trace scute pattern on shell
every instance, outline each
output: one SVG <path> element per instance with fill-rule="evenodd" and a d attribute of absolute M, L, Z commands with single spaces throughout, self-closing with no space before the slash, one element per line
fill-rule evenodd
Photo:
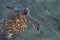
<path fill-rule="evenodd" d="M 22 14 L 16 14 L 14 15 L 9 17 L 4 21 L 5 31 L 7 33 L 15 33 L 24 31 L 27 27 L 28 23 L 28 19 L 27 19 L 26 15 Z"/>

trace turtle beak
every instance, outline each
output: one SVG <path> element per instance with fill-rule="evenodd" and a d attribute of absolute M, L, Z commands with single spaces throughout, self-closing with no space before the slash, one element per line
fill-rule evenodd
<path fill-rule="evenodd" d="M 31 11 L 29 9 L 29 8 L 26 8 L 27 12 Z"/>

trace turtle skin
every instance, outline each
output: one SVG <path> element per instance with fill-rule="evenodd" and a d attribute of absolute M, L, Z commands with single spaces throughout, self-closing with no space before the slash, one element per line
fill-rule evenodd
<path fill-rule="evenodd" d="M 26 15 L 22 14 L 16 14 L 14 15 L 13 15 L 7 18 L 4 22 L 4 28 L 5 26 L 4 32 L 8 34 L 13 33 L 11 34 L 21 32 L 25 31 L 25 30 L 27 27 L 28 23 L 28 19 Z"/>

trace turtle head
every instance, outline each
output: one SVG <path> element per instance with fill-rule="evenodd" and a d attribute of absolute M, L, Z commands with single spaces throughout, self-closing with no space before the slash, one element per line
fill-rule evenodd
<path fill-rule="evenodd" d="M 30 10 L 28 9 L 30 8 L 28 8 L 24 9 L 24 12 L 22 12 L 26 15 L 29 15 Z"/>

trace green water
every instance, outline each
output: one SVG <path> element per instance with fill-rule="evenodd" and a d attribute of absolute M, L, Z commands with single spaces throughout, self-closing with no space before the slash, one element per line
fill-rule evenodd
<path fill-rule="evenodd" d="M 43 34 L 39 32 L 36 31 L 36 28 L 35 30 L 31 24 L 29 24 L 27 30 L 25 32 L 21 33 L 17 34 L 19 35 L 14 35 L 13 38 L 13 40 L 60 40 L 60 0 L 0 0 L 0 24 L 2 25 L 3 20 L 7 18 L 9 15 L 12 15 L 12 11 L 6 8 L 6 6 L 13 6 L 19 8 L 17 9 L 21 11 L 21 12 L 27 7 L 31 8 L 30 9 L 30 16 L 32 16 L 28 18 L 32 18 L 37 21 L 40 25 L 40 27 L 43 32 Z M 4 40 L 1 36 L 0 40 Z"/>

